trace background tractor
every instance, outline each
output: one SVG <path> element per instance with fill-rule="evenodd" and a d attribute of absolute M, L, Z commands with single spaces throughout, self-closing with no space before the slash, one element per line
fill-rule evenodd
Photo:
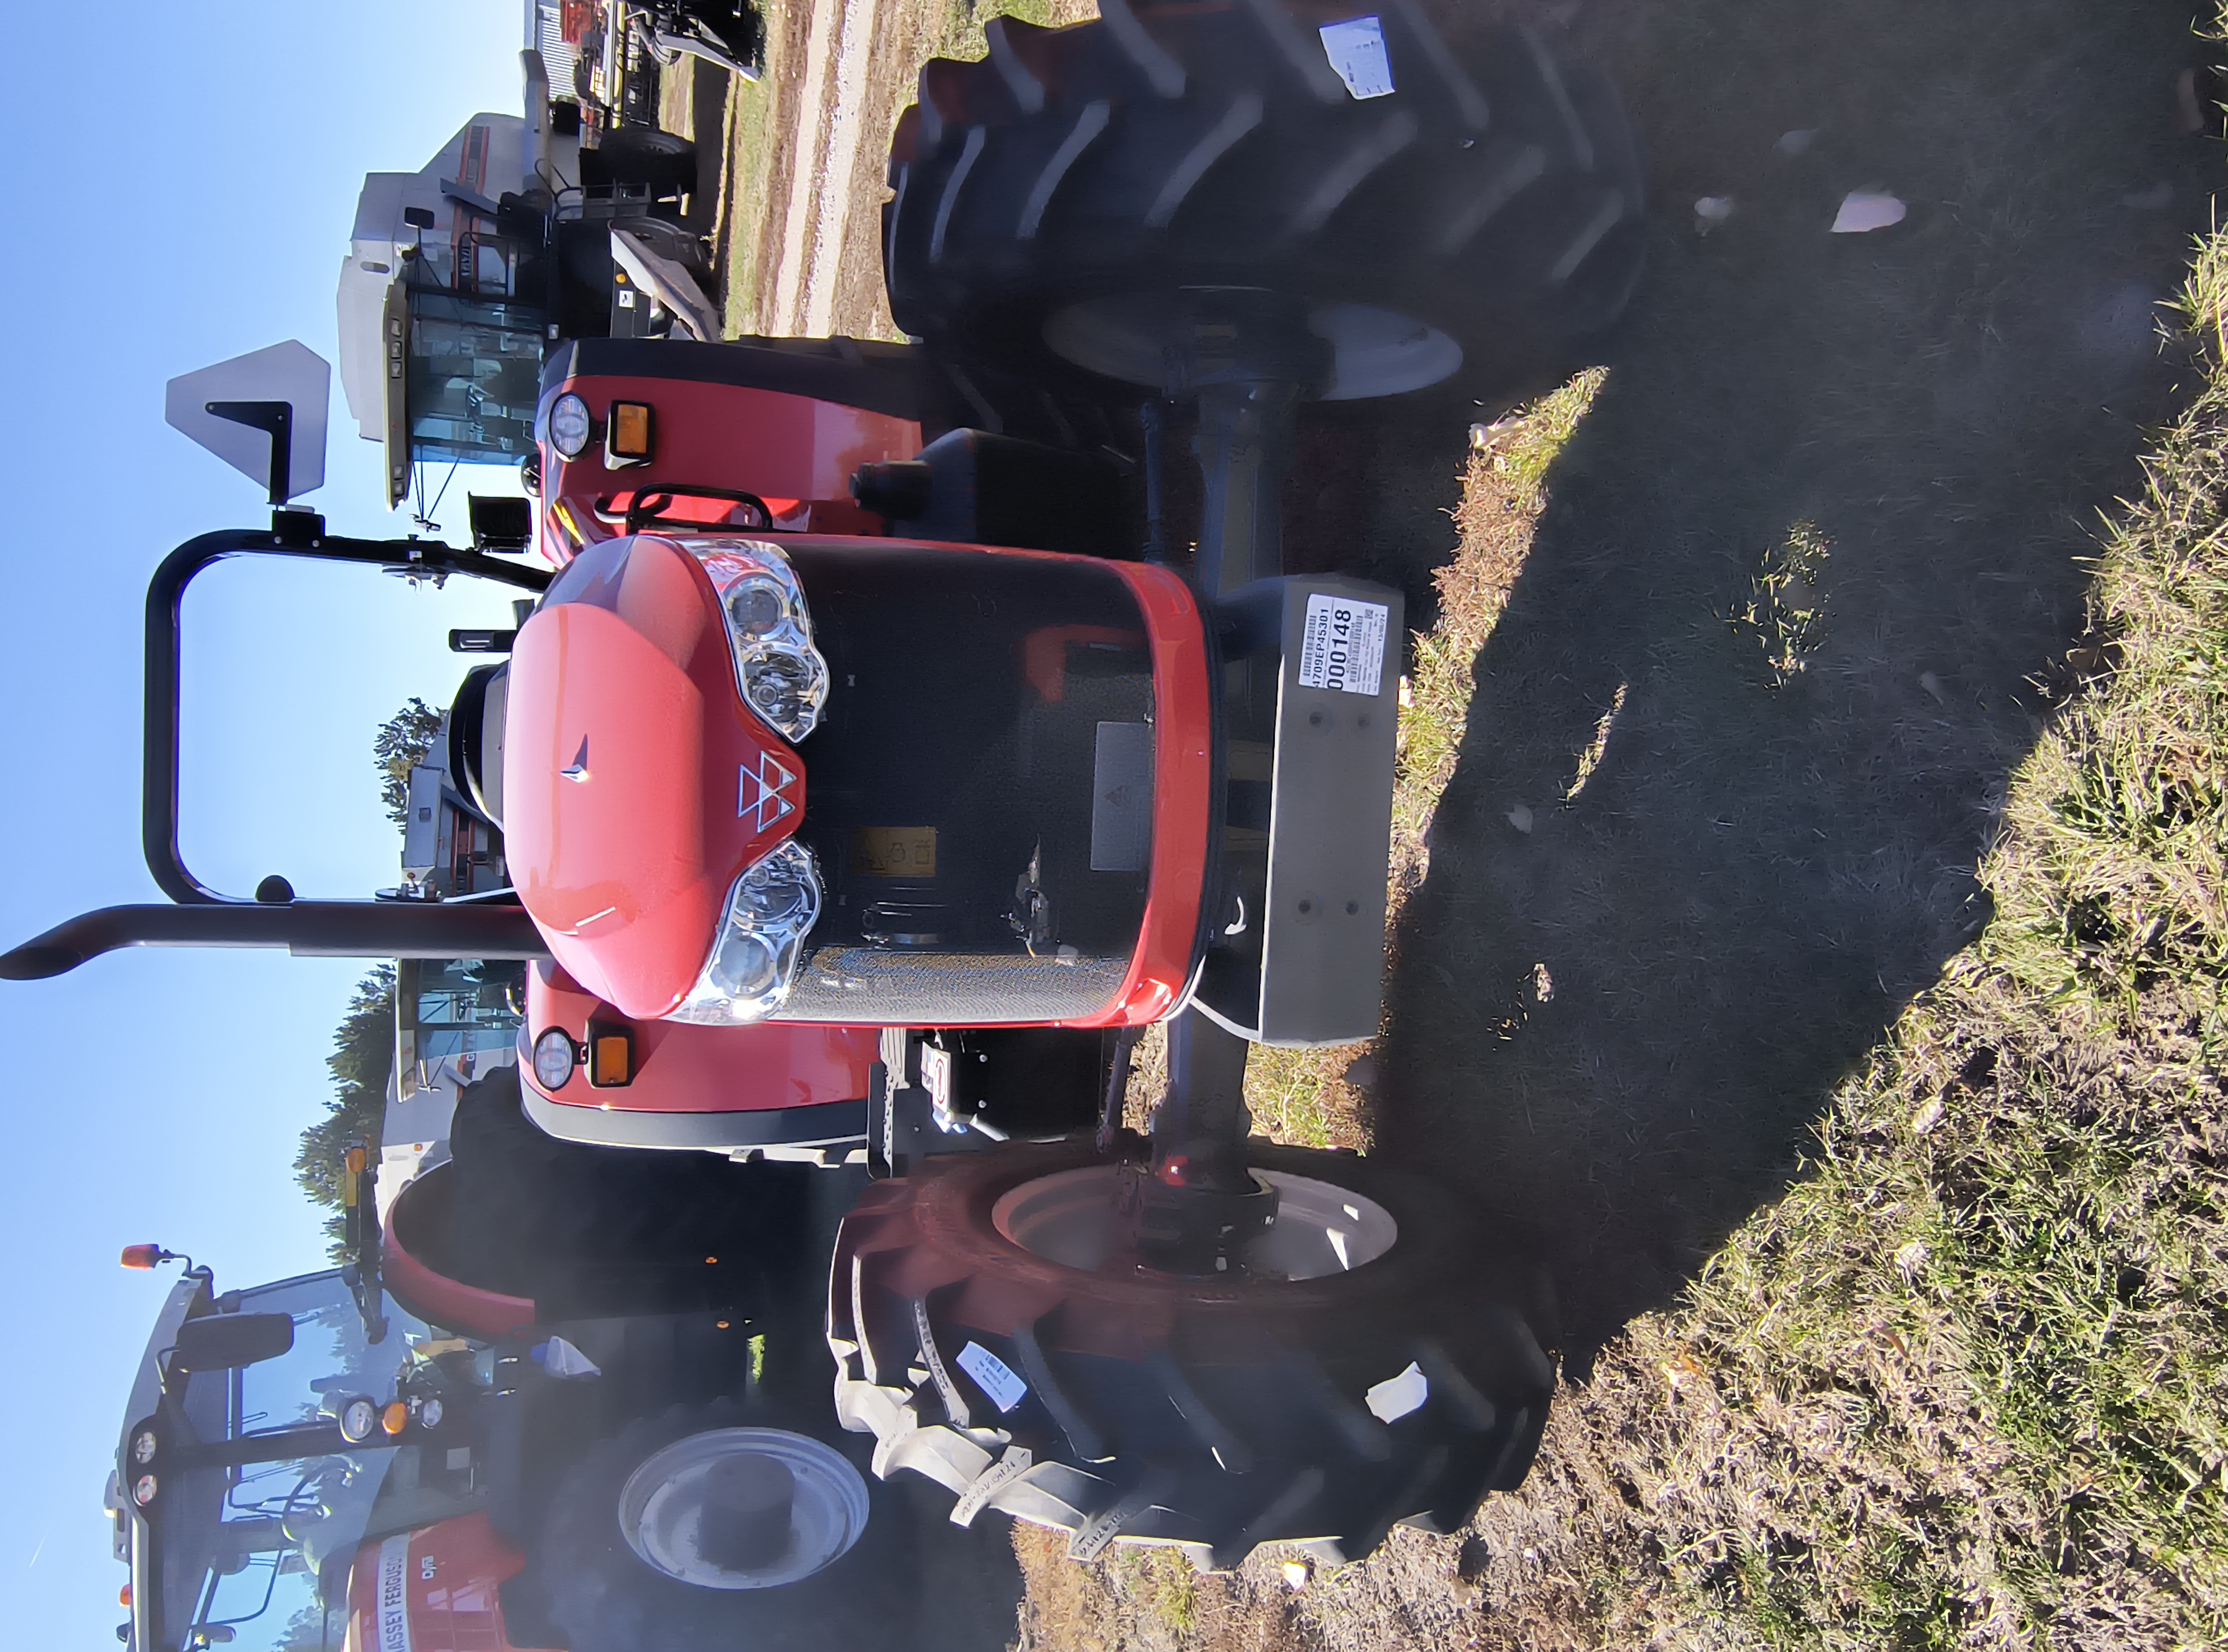
<path fill-rule="evenodd" d="M 998 1645 L 1008 1628 L 984 1572 L 1010 1567 L 987 1534 L 957 1530 L 910 1487 L 874 1478 L 868 1451 L 829 1416 L 815 1278 L 853 1188 L 809 1171 L 694 1162 L 680 1177 L 535 1137 L 501 1075 L 466 1090 L 457 1161 L 405 1188 L 396 1213 L 436 1262 L 467 1246 L 474 1284 L 445 1276 L 381 1233 L 360 1150 L 345 1173 L 351 1254 L 341 1269 L 222 1290 L 208 1269 L 189 1264 L 159 1312 L 129 1398 L 108 1498 L 130 1613 L 118 1638 L 133 1649 L 529 1649 Z M 127 1266 L 174 1259 L 156 1245 L 127 1250 Z M 524 1155 L 532 1174 L 500 1179 L 503 1152 Z M 445 1175 L 478 1210 L 446 1206 Z"/>

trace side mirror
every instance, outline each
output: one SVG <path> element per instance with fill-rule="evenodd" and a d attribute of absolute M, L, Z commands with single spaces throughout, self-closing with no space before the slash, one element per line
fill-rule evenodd
<path fill-rule="evenodd" d="M 469 516 L 474 548 L 487 554 L 523 554 L 531 547 L 534 528 L 532 502 L 525 498 L 508 496 L 483 496 L 469 495 Z"/>
<path fill-rule="evenodd" d="M 410 227 L 422 231 L 433 227 L 437 221 L 435 213 L 429 208 L 419 206 L 406 206 L 402 213 L 403 221 Z"/>
<path fill-rule="evenodd" d="M 294 1331 L 292 1318 L 283 1313 L 215 1314 L 185 1321 L 179 1328 L 175 1345 L 174 1364 L 186 1372 L 206 1372 L 241 1368 L 283 1356 L 293 1347 Z"/>
<path fill-rule="evenodd" d="M 298 341 L 288 341 L 170 380 L 165 388 L 165 419 L 173 427 L 265 487 L 274 507 L 323 485 L 331 369 L 323 359 Z"/>

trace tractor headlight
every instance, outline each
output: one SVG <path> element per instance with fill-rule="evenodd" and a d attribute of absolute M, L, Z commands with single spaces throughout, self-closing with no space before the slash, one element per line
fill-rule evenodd
<path fill-rule="evenodd" d="M 760 541 L 682 541 L 708 573 L 719 594 L 742 697 L 771 727 L 794 744 L 813 731 L 829 693 L 829 668 L 812 641 L 810 616 L 802 588 L 780 549 Z"/>
<path fill-rule="evenodd" d="M 578 1059 L 573 1041 L 563 1028 L 552 1028 L 541 1034 L 532 1047 L 532 1066 L 536 1079 L 546 1091 L 554 1092 L 562 1088 L 572 1078 Z"/>
<path fill-rule="evenodd" d="M 381 1408 L 368 1395 L 349 1399 L 341 1405 L 337 1418 L 338 1430 L 346 1443 L 352 1445 L 360 1444 L 369 1439 L 381 1423 Z"/>
<path fill-rule="evenodd" d="M 732 887 L 718 938 L 694 989 L 668 1019 L 710 1025 L 755 1022 L 772 1014 L 787 996 L 803 956 L 804 939 L 821 911 L 822 888 L 812 855 L 802 845 L 790 838 L 743 873 Z"/>
<path fill-rule="evenodd" d="M 567 391 L 556 398 L 551 405 L 548 423 L 549 439 L 561 457 L 569 462 L 576 459 L 587 446 L 592 431 L 592 420 L 586 403 L 577 394 Z"/>

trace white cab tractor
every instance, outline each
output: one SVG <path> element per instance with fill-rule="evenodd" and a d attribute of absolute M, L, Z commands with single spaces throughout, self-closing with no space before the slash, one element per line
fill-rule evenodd
<path fill-rule="evenodd" d="M 347 404 L 362 437 L 383 444 L 389 505 L 402 503 L 419 464 L 524 464 L 534 458 L 535 404 L 545 351 L 561 339 L 615 336 L 716 338 L 720 332 L 705 242 L 689 223 L 700 188 L 698 157 L 692 142 L 646 124 L 585 131 L 577 103 L 553 100 L 541 53 L 524 50 L 524 114 L 476 113 L 420 171 L 367 174 L 337 287 L 340 368 Z"/>

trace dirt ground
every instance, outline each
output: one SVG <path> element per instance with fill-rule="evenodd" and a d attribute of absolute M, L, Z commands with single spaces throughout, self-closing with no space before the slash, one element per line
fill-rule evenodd
<path fill-rule="evenodd" d="M 699 72 L 695 127 L 705 149 L 728 157 L 720 182 L 716 227 L 731 331 L 746 334 L 896 338 L 880 276 L 880 233 L 888 133 L 912 96 L 919 66 L 930 56 L 957 50 L 980 55 L 980 23 L 969 0 L 780 0 L 770 6 L 766 72 L 756 86 L 729 86 L 712 71 Z M 1090 0 L 1042 0 L 1032 9 L 1049 22 L 1092 16 Z"/>
<path fill-rule="evenodd" d="M 2170 389 L 2153 306 L 2173 289 L 2206 206 L 2216 146 L 2177 130 L 2176 75 L 2199 55 L 2187 4 L 2034 3 L 2007 15 L 1906 4 L 1847 8 L 1752 3 L 1586 8 L 1651 145 L 1657 227 L 1651 276 L 1601 395 L 1556 466 L 1521 573 L 1481 656 L 1461 761 L 1431 828 L 1431 869 L 1402 925 L 1377 1130 L 1380 1149 L 1465 1166 L 1483 1194 L 1548 1234 L 1560 1262 L 1569 1349 L 1582 1358 L 1636 1312 L 1664 1305 L 1722 1237 L 1782 1185 L 1827 1092 L 1985 919 L 1972 877 L 2005 787 L 2048 701 L 2033 683 L 2078 636 L 2096 515 L 2135 485 L 2142 428 Z M 1796 671 L 1774 673 L 1770 637 L 1734 622 L 1802 538 L 1814 542 Z M 1878 185 L 1911 203 L 1906 222 L 1870 238 L 1826 234 L 1843 192 Z M 1597 766 L 1572 797 L 1578 760 L 1616 706 Z M 1691 203 L 1730 196 L 1732 216 L 1704 238 Z M 1782 152 L 1786 132 L 1816 134 L 1802 155 Z"/>
<path fill-rule="evenodd" d="M 1651 272 L 1597 399 L 1532 503 L 1500 498 L 1462 423 L 1317 433 L 1287 508 L 1301 540 L 1407 590 L 1412 625 L 1433 618 L 1458 508 L 1497 570 L 1465 731 L 1395 936 L 1387 1021 L 1362 1120 L 1378 1151 L 1450 1173 L 1545 1251 L 1562 1293 L 1566 1398 L 1527 1489 L 1487 1507 L 1465 1539 L 1399 1534 L 1375 1560 L 1293 1587 L 1271 1556 L 1229 1579 L 1179 1578 L 1133 1558 L 1085 1571 L 1025 1533 L 1023 1644 L 1047 1649 L 1601 1645 L 1593 1572 L 1617 1567 L 1620 1497 L 1599 1445 L 1633 1407 L 1663 1403 L 1596 1354 L 1679 1294 L 1728 1234 L 1788 1187 L 1828 1096 L 1988 917 L 1974 871 L 2083 625 L 2096 517 L 2137 484 L 2145 429 L 2171 405 L 2179 363 L 2155 317 L 2209 212 L 2218 138 L 2180 76 L 2205 61 L 2187 0 L 2033 0 L 2020 8 L 1802 0 L 1425 0 L 1456 35 L 1516 14 L 1616 74 L 1651 151 Z M 906 0 L 826 0 L 778 9 L 766 131 L 727 199 L 731 269 L 756 272 L 728 311 L 756 330 L 886 331 L 876 244 L 882 140 L 945 16 Z M 1869 236 L 1827 233 L 1845 193 L 1877 188 L 1908 203 L 1905 221 Z M 842 202 L 815 182 L 842 158 Z M 1706 235 L 1700 198 L 1732 202 Z M 1457 578 L 1450 601 L 1486 599 Z"/>

